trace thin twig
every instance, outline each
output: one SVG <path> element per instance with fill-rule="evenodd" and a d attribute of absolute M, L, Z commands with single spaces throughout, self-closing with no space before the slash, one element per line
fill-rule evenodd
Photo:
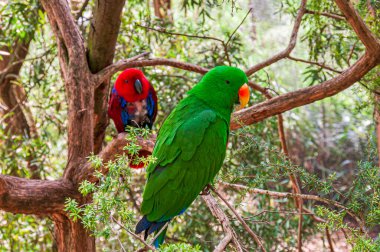
<path fill-rule="evenodd" d="M 89 2 L 89 0 L 85 0 L 85 1 L 78 12 L 77 12 L 75 16 L 75 20 L 77 21 L 82 17 L 83 13 L 87 6 Z"/>
<path fill-rule="evenodd" d="M 121 60 L 111 65 L 106 67 L 95 75 L 97 85 L 99 85 L 105 80 L 111 77 L 113 74 L 126 68 L 135 67 L 160 66 L 169 66 L 185 70 L 199 73 L 204 74 L 210 70 L 208 69 L 194 64 L 182 62 L 175 60 L 171 59 L 157 58 L 154 59 L 140 60 L 133 60 L 135 61 L 129 59 Z"/>
<path fill-rule="evenodd" d="M 0 75 L 2 75 L 6 73 L 9 69 L 18 64 L 28 61 L 33 61 L 42 58 L 47 55 L 52 51 L 52 48 L 50 48 L 44 52 L 40 55 L 36 56 L 32 58 L 28 58 L 11 62 L 8 66 L 1 71 L 0 70 Z"/>
<path fill-rule="evenodd" d="M 326 227 L 325 232 L 326 232 L 326 236 L 329 244 L 330 250 L 332 252 L 334 252 L 334 249 L 330 233 L 328 227 Z"/>
<path fill-rule="evenodd" d="M 165 229 L 166 228 L 168 227 L 169 223 L 169 221 L 165 223 L 165 224 L 153 238 L 151 242 L 150 241 L 151 246 L 157 238 Z"/>
<path fill-rule="evenodd" d="M 338 20 L 345 20 L 345 17 L 341 15 L 333 13 L 323 12 L 318 12 L 310 10 L 306 10 L 305 13 L 307 14 L 320 15 L 324 16 Z"/>
<path fill-rule="evenodd" d="M 220 242 L 214 249 L 213 252 L 221 252 L 225 251 L 225 249 L 230 242 L 232 238 L 232 236 L 229 232 Z"/>
<path fill-rule="evenodd" d="M 103 69 L 99 72 L 98 73 L 93 75 L 93 77 L 95 80 L 95 88 L 96 88 L 100 85 L 106 80 L 110 78 L 113 74 L 119 71 L 123 70 L 128 67 L 126 64 L 136 61 L 141 58 L 147 56 L 151 53 L 149 52 L 144 52 L 140 54 L 139 54 L 127 59 L 120 61 L 117 62 Z"/>
<path fill-rule="evenodd" d="M 174 32 L 165 31 L 167 30 L 164 28 L 159 29 L 147 26 L 141 25 L 142 24 L 137 24 L 137 26 L 146 29 L 156 31 L 162 33 L 169 34 L 167 35 L 181 36 L 193 38 L 202 39 L 206 39 L 218 41 L 222 43 L 224 43 L 225 42 L 221 39 L 214 37 L 210 36 L 206 36 L 189 34 Z"/>
<path fill-rule="evenodd" d="M 301 62 L 313 65 L 316 65 L 324 69 L 337 73 L 342 73 L 342 71 L 338 70 L 335 69 L 322 63 L 310 61 L 294 57 L 289 55 L 288 57 L 287 55 L 287 58 L 294 61 Z"/>
<path fill-rule="evenodd" d="M 156 31 L 162 33 L 169 34 L 167 35 L 182 36 L 191 38 L 202 39 L 207 39 L 217 41 L 221 43 L 223 47 L 224 52 L 229 65 L 231 65 L 231 61 L 229 56 L 227 44 L 224 41 L 224 40 L 214 37 L 210 36 L 206 36 L 189 34 L 174 32 L 165 31 L 167 30 L 164 28 L 159 29 L 137 24 L 138 27 L 144 28 L 150 30 Z"/>
<path fill-rule="evenodd" d="M 236 233 L 231 226 L 230 221 L 226 214 L 224 212 L 220 207 L 213 196 L 210 194 L 204 194 L 206 195 L 202 195 L 202 199 L 205 201 L 213 216 L 217 218 L 222 226 L 224 232 L 228 234 L 231 234 L 232 238 L 231 237 L 233 244 L 234 242 L 235 247 L 238 252 L 243 252 L 243 250 L 240 244 Z"/>
<path fill-rule="evenodd" d="M 112 220 L 121 227 L 127 232 L 135 238 L 139 240 L 141 242 L 148 248 L 154 251 L 157 250 L 154 247 L 148 244 L 139 236 L 135 234 L 129 230 L 122 224 L 118 221 L 112 216 L 111 215 Z"/>
<path fill-rule="evenodd" d="M 247 13 L 243 19 L 233 32 L 229 37 L 227 41 L 226 43 L 225 41 L 225 45 L 227 46 L 231 40 L 233 36 L 234 36 L 237 31 L 245 21 L 248 16 L 251 13 L 252 9 L 253 8 L 250 8 Z"/>
<path fill-rule="evenodd" d="M 232 63 L 230 59 L 228 49 L 228 45 L 234 35 L 244 22 L 248 16 L 252 9 L 253 8 L 250 8 L 246 15 L 240 23 L 235 29 L 231 35 L 229 37 L 227 41 L 228 42 L 222 42 L 227 60 L 228 61 L 230 66 L 232 65 Z"/>
<path fill-rule="evenodd" d="M 118 241 L 123 251 L 123 252 L 127 252 L 126 251 L 121 241 L 120 240 L 118 235 L 116 233 L 116 238 Z M 113 228 L 112 229 L 112 225 L 111 224 L 111 229 L 114 233 L 115 232 Z M 111 214 L 110 218 L 111 216 L 111 220 L 112 222 L 112 217 L 113 217 Z"/>
<path fill-rule="evenodd" d="M 356 41 L 355 42 L 352 47 L 350 51 L 349 55 L 346 61 L 349 66 L 350 66 L 350 61 L 352 57 L 355 50 L 356 46 L 358 42 L 358 40 Z"/>
<path fill-rule="evenodd" d="M 295 198 L 296 204 L 298 208 L 299 218 L 298 222 L 297 243 L 297 248 L 299 252 L 303 251 L 302 250 L 302 234 L 303 212 L 303 200 L 300 198 Z M 284 127 L 282 114 L 278 114 L 278 129 L 281 145 L 282 152 L 283 152 L 286 157 L 289 157 L 289 154 L 287 146 Z M 294 175 L 290 174 L 289 176 L 292 183 L 293 191 L 296 193 L 301 194 L 301 190 L 299 185 L 298 178 Z"/>
<path fill-rule="evenodd" d="M 139 205 L 138 205 L 136 200 L 134 196 L 134 192 L 132 190 L 130 186 L 127 191 L 130 198 L 134 207 L 137 210 L 135 211 L 139 211 L 140 209 Z"/>
<path fill-rule="evenodd" d="M 238 219 L 244 228 L 250 235 L 255 241 L 260 249 L 265 252 L 266 250 L 262 243 L 260 239 L 251 229 L 240 215 L 232 205 L 219 193 L 210 185 L 209 185 L 211 189 L 227 206 L 234 214 Z"/>
<path fill-rule="evenodd" d="M 306 4 L 307 0 L 302 0 L 300 7 L 297 14 L 296 18 L 287 48 L 268 59 L 253 66 L 246 70 L 246 75 L 249 76 L 262 69 L 278 61 L 287 57 L 295 47 L 297 39 L 297 37 L 301 22 L 306 10 Z"/>

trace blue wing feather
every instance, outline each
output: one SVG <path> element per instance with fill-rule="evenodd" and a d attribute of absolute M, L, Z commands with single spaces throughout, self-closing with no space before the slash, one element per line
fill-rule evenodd
<path fill-rule="evenodd" d="M 150 118 L 151 119 L 154 113 L 155 103 L 153 97 L 152 92 L 149 92 L 149 94 L 146 100 L 147 100 L 147 104 L 148 114 Z"/>

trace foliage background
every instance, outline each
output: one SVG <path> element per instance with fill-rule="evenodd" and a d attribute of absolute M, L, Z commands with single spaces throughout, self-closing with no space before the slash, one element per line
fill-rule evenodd
<path fill-rule="evenodd" d="M 288 162 L 280 153 L 276 119 L 272 118 L 234 132 L 231 137 L 225 164 L 217 180 L 277 191 L 290 191 L 288 173 L 295 173 L 301 176 L 304 193 L 310 193 L 339 201 L 366 220 L 370 237 L 375 238 L 378 234 L 380 194 L 377 164 L 375 126 L 373 112 L 376 108 L 372 91 L 379 88 L 380 80 L 378 66 L 360 83 L 331 98 L 284 113 L 287 138 L 292 162 Z M 125 3 L 115 60 L 123 59 L 148 50 L 155 57 L 171 58 L 208 67 L 229 63 L 221 42 L 216 40 L 172 35 L 147 29 L 142 26 L 200 36 L 211 36 L 227 42 L 235 28 L 240 27 L 228 45 L 228 56 L 233 65 L 244 69 L 269 57 L 286 46 L 300 1 L 258 1 L 198 1 L 192 0 L 172 1 L 172 21 L 155 18 L 151 1 L 134 1 Z M 15 41 L 33 38 L 28 55 L 16 84 L 25 87 L 27 95 L 25 105 L 33 119 L 39 137 L 31 139 L 25 136 L 13 136 L 5 133 L 5 124 L 0 124 L 0 173 L 29 177 L 29 171 L 18 167 L 25 167 L 25 159 L 31 149 L 37 154 L 32 161 L 39 164 L 41 178 L 55 179 L 61 176 L 66 160 L 66 108 L 64 87 L 60 75 L 55 43 L 45 15 L 36 0 L 10 0 L 0 3 L 0 48 L 11 45 Z M 144 172 L 129 171 L 120 159 L 114 163 L 115 172 L 108 174 L 97 188 L 84 185 L 82 189 L 95 191 L 95 205 L 84 209 L 68 204 L 68 211 L 85 211 L 82 220 L 98 234 L 97 245 L 103 251 L 120 250 L 119 239 L 126 248 L 137 249 L 140 245 L 119 227 L 110 226 L 105 217 L 112 212 L 122 218 L 124 225 L 132 228 L 139 217 L 138 207 L 144 182 Z M 317 15 L 305 15 L 296 48 L 292 56 L 324 64 L 338 70 L 345 69 L 360 56 L 364 49 L 346 22 Z M 262 238 L 268 250 L 283 251 L 296 246 L 298 216 L 294 214 L 295 208 L 293 199 L 275 199 L 226 189 L 226 195 L 248 220 L 251 227 Z M 51 220 L 36 217 L 3 213 L 0 216 L 0 251 L 54 251 Z M 211 251 L 223 237 L 220 226 L 199 197 L 189 210 L 172 222 L 168 235 L 168 242 L 198 244 L 202 251 Z M 284 93 L 321 82 L 337 74 L 317 66 L 289 60 L 283 60 L 260 71 L 252 77 L 252 81 L 271 90 L 273 94 Z M 201 75 L 166 67 L 150 67 L 143 70 L 157 90 L 159 99 L 159 111 L 155 132 L 159 129 L 164 119 L 186 92 L 200 79 Z M 343 225 L 351 225 L 353 221 L 340 215 L 339 209 L 332 210 L 307 201 L 306 206 L 328 220 L 332 231 L 341 230 Z M 375 250 L 377 241 L 356 234 L 355 228 L 349 232 L 349 240 L 356 251 Z M 365 1 L 360 0 L 355 5 L 375 34 L 380 35 L 379 20 L 370 15 Z M 320 12 L 338 13 L 337 7 L 328 0 L 308 2 L 308 9 Z M 307 214 L 303 225 L 304 239 L 324 231 Z M 79 21 L 83 34 L 88 34 L 94 2 L 90 1 Z M 246 248 L 252 248 L 256 246 L 238 222 L 233 221 L 234 225 Z M 110 141 L 117 133 L 111 122 L 105 141 Z M 259 93 L 253 92 L 251 102 L 255 103 L 265 99 Z M 239 27 L 249 8 L 253 9 L 245 22 Z M 123 173 L 126 184 L 119 181 L 119 173 Z M 374 8 L 379 12 L 379 2 L 372 1 Z M 116 190 L 119 201 L 112 202 Z M 167 248 L 177 252 L 179 248 Z M 73 10 L 78 3 L 72 2 Z"/>

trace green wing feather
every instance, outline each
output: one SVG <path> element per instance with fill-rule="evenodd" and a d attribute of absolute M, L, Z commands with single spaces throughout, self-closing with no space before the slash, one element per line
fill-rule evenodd
<path fill-rule="evenodd" d="M 229 130 L 229 123 L 206 105 L 200 100 L 193 96 L 189 96 L 180 102 L 164 123 L 159 132 L 153 154 L 157 159 L 155 163 L 151 164 L 147 169 L 148 179 L 144 191 L 141 212 L 146 215 L 149 221 L 163 221 L 168 220 L 179 214 L 183 211 L 191 204 L 206 185 L 211 182 L 220 168 L 225 156 L 225 152 Z"/>

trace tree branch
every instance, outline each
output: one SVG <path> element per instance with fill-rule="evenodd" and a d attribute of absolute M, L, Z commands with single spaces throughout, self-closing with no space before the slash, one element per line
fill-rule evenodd
<path fill-rule="evenodd" d="M 253 66 L 247 70 L 246 71 L 246 75 L 249 76 L 262 69 L 280 60 L 285 58 L 290 55 L 291 51 L 293 50 L 295 46 L 297 41 L 297 37 L 301 22 L 306 10 L 306 4 L 307 0 L 302 0 L 300 7 L 297 14 L 296 18 L 290 38 L 290 40 L 288 46 L 284 50 L 268 59 L 264 61 Z"/>
<path fill-rule="evenodd" d="M 261 121 L 267 118 L 284 112 L 294 108 L 298 107 L 332 96 L 349 87 L 362 78 L 367 73 L 378 64 L 378 59 L 374 58 L 368 54 L 363 55 L 356 63 L 336 77 L 326 81 L 318 85 L 301 89 L 278 96 L 245 109 L 243 109 L 234 113 L 231 123 L 231 129 L 235 129 Z"/>
<path fill-rule="evenodd" d="M 117 137 L 112 140 L 99 154 L 99 156 L 102 160 L 104 164 L 114 159 L 116 155 L 120 155 L 124 153 L 123 147 L 129 143 L 126 139 L 127 133 L 120 133 Z M 99 180 L 93 175 L 94 169 L 90 163 L 88 162 L 74 174 L 72 179 L 75 184 L 79 184 L 82 180 L 87 180 L 93 183 Z M 150 139 L 146 140 L 138 136 L 138 143 L 142 148 L 144 150 L 151 152 L 153 151 L 155 139 L 155 135 L 152 135 Z M 102 173 L 108 172 L 104 166 L 103 167 Z"/>
<path fill-rule="evenodd" d="M 125 4 L 125 0 L 116 0 L 112 1 L 96 0 L 94 6 L 93 13 L 93 17 L 91 21 L 90 30 L 87 41 L 88 49 L 88 62 L 89 68 L 92 73 L 96 73 L 112 63 L 114 58 L 115 50 L 121 22 L 123 7 Z M 109 78 L 100 83 L 97 83 L 94 93 L 94 125 L 92 126 L 94 130 L 93 143 L 94 141 L 94 153 L 97 154 L 101 149 L 105 134 L 106 129 L 108 125 L 108 117 L 107 112 L 110 82 L 110 78 Z"/>
<path fill-rule="evenodd" d="M 369 53 L 371 53 L 375 57 L 379 58 L 380 52 L 380 42 L 372 33 L 361 18 L 352 5 L 350 1 L 344 0 L 335 0 L 337 5 L 349 23 L 352 27 L 358 37 L 364 45 Z"/>
<path fill-rule="evenodd" d="M 89 0 L 85 0 L 78 12 L 75 13 L 75 20 L 77 21 L 82 17 L 83 13 L 88 5 L 89 4 Z"/>
<path fill-rule="evenodd" d="M 52 25 L 57 27 L 52 30 L 56 32 L 59 31 L 59 34 L 54 34 L 58 37 L 61 37 L 64 43 L 68 53 L 70 59 L 80 59 L 77 63 L 79 62 L 83 64 L 87 63 L 85 52 L 85 49 L 82 36 L 77 25 L 76 24 L 74 18 L 72 17 L 70 8 L 66 0 L 54 0 L 56 1 L 40 0 L 49 18 L 51 23 L 54 22 L 56 23 Z"/>
<path fill-rule="evenodd" d="M 227 233 L 227 234 L 214 249 L 213 252 L 221 252 L 225 251 L 225 249 L 230 242 L 232 238 L 232 235 L 229 233 Z"/>
<path fill-rule="evenodd" d="M 221 199 L 234 214 L 240 222 L 241 223 L 243 227 L 248 233 L 255 241 L 260 249 L 261 250 L 264 252 L 266 252 L 266 250 L 262 243 L 260 239 L 251 229 L 240 215 L 232 205 L 218 192 L 211 186 L 210 186 L 212 191 Z"/>
<path fill-rule="evenodd" d="M 318 12 L 310 10 L 306 10 L 305 13 L 308 14 L 319 15 L 331 18 L 338 20 L 345 20 L 345 17 L 338 14 L 323 12 Z"/>
<path fill-rule="evenodd" d="M 136 60 L 128 59 L 119 61 L 105 68 L 96 74 L 96 83 L 100 83 L 104 80 L 110 77 L 115 73 L 123 70 L 127 68 L 137 67 L 158 66 L 169 66 L 185 70 L 199 73 L 204 74 L 210 70 L 208 69 L 194 64 L 182 62 L 171 59 L 156 58 L 154 59 L 140 60 Z"/>
<path fill-rule="evenodd" d="M 288 57 L 287 55 L 287 58 L 294 61 L 301 62 L 308 64 L 315 65 L 327 70 L 337 73 L 342 73 L 342 71 L 338 70 L 335 69 L 322 63 L 310 61 L 294 57 L 293 57 L 289 55 Z"/>
<path fill-rule="evenodd" d="M 65 199 L 69 197 L 79 200 L 77 191 L 69 182 L 61 180 L 52 181 L 46 180 L 40 180 L 26 179 L 12 176 L 0 175 L 0 209 L 8 212 L 15 213 L 46 215 L 54 213 L 59 213 L 63 212 Z"/>
<path fill-rule="evenodd" d="M 121 223 L 117 220 L 111 215 L 111 220 L 121 227 L 122 228 L 129 234 L 134 237 L 134 238 L 138 240 L 143 244 L 145 245 L 145 247 L 153 251 L 156 251 L 156 249 L 152 246 L 145 242 L 145 240 L 128 229 Z"/>
<path fill-rule="evenodd" d="M 210 194 L 205 194 L 207 195 L 202 195 L 202 199 L 204 200 L 206 204 L 209 208 L 213 216 L 217 218 L 222 226 L 223 229 L 225 233 L 227 233 L 226 237 L 230 237 L 230 238 L 227 243 L 225 240 L 221 245 L 221 243 L 215 248 L 214 252 L 217 251 L 224 251 L 224 249 L 228 244 L 231 240 L 234 244 L 236 248 L 237 251 L 241 252 L 243 251 L 240 244 L 236 233 L 231 226 L 230 221 L 227 216 L 220 207 L 213 196 Z"/>

